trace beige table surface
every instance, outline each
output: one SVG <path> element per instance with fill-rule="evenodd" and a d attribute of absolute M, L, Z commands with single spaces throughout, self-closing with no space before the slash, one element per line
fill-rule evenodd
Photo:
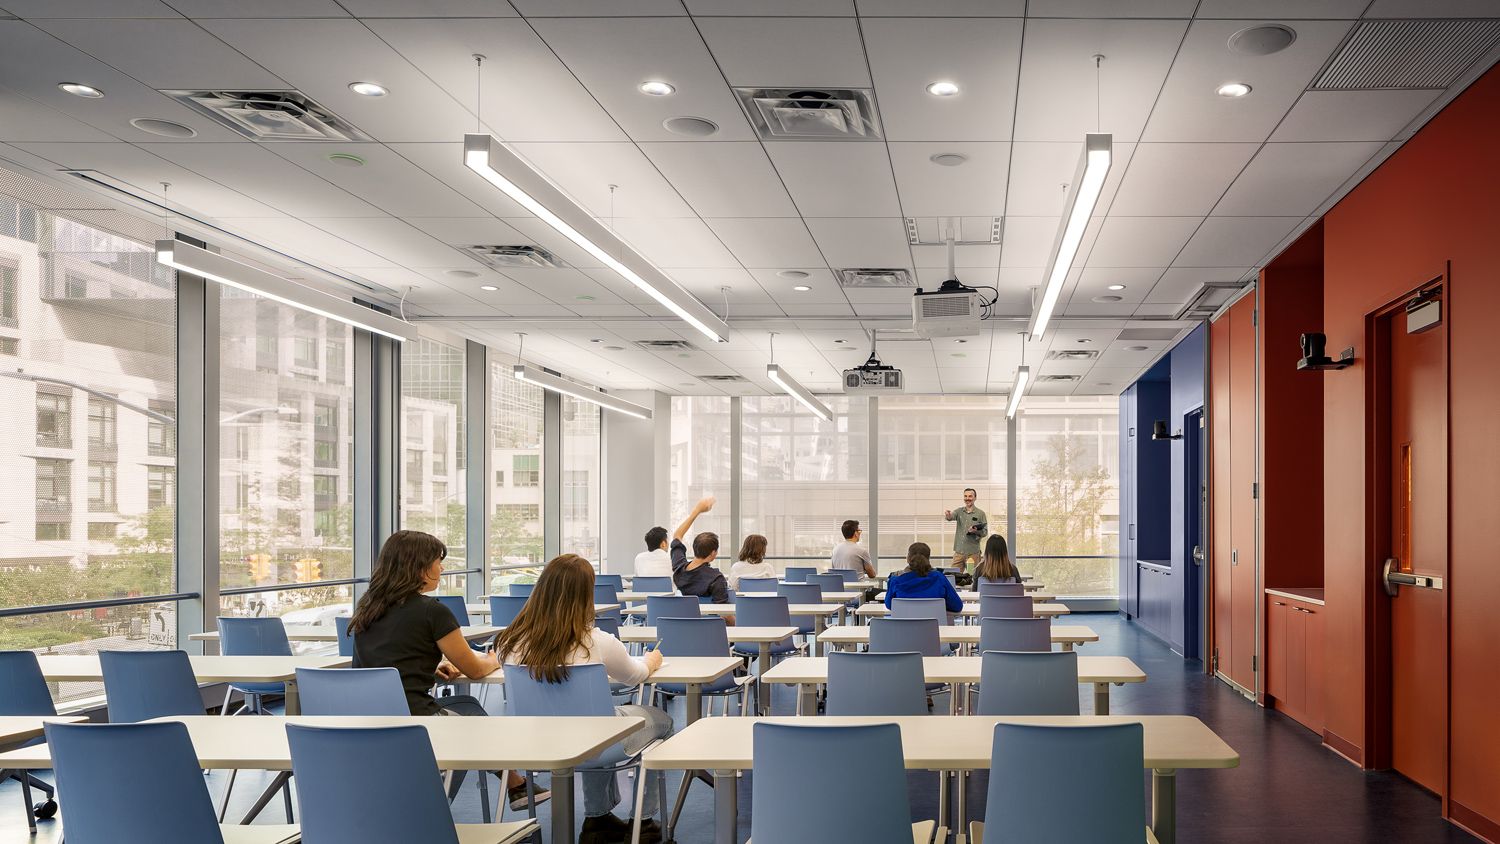
<path fill-rule="evenodd" d="M 296 668 L 332 668 L 349 667 L 352 658 L 334 655 L 262 656 L 190 655 L 189 659 L 196 679 L 201 683 L 263 683 L 294 682 Z M 103 678 L 98 655 L 52 655 L 38 655 L 43 676 L 49 682 L 102 682 Z"/>
<path fill-rule="evenodd" d="M 760 643 L 776 643 L 796 634 L 799 628 L 793 627 L 765 627 L 732 625 L 725 628 L 729 642 Z M 641 625 L 628 625 L 621 628 L 619 638 L 625 643 L 655 643 L 658 639 L 657 628 Z"/>
<path fill-rule="evenodd" d="M 650 676 L 646 683 L 703 684 L 712 682 L 744 665 L 744 659 L 735 656 L 713 657 L 674 657 L 667 655 L 661 668 Z M 504 684 L 504 673 L 502 668 L 481 679 L 459 678 L 453 682 L 459 683 Z"/>
<path fill-rule="evenodd" d="M 331 625 L 287 624 L 285 627 L 288 640 L 294 642 L 335 642 L 337 638 L 336 628 Z M 465 639 L 482 639 L 495 635 L 505 628 L 486 625 L 470 625 L 461 628 Z M 192 634 L 189 638 L 195 641 L 219 641 L 220 637 L 218 631 L 211 631 Z"/>
<path fill-rule="evenodd" d="M 831 603 L 821 603 L 817 604 L 789 604 L 789 612 L 790 616 L 809 615 L 829 615 L 837 613 L 845 607 L 841 604 Z M 738 610 L 734 604 L 700 604 L 700 612 L 704 615 L 732 615 Z M 627 615 L 646 615 L 647 607 L 643 604 L 624 608 L 623 613 Z"/>
<path fill-rule="evenodd" d="M 9 748 L 28 741 L 43 735 L 45 723 L 79 723 L 89 720 L 83 716 L 0 716 L 0 749 Z"/>
<path fill-rule="evenodd" d="M 1033 604 L 1033 614 L 1037 617 L 1053 617 L 1070 613 L 1069 607 L 1059 603 L 1052 603 L 1038 602 Z M 890 610 L 881 602 L 870 602 L 862 605 L 855 610 L 857 615 L 863 617 L 881 617 L 889 614 Z M 981 605 L 976 602 L 964 604 L 960 615 L 978 618 Z"/>
<path fill-rule="evenodd" d="M 1098 656 L 1079 655 L 1077 659 L 1079 683 L 1144 683 L 1148 675 L 1126 656 Z M 979 684 L 983 658 L 979 656 L 939 656 L 935 657 L 923 657 L 924 680 L 931 683 Z M 828 681 L 828 657 L 797 657 L 783 659 L 763 676 L 763 682 L 791 684 L 822 684 Z"/>
<path fill-rule="evenodd" d="M 863 644 L 870 642 L 870 627 L 863 625 L 844 625 L 825 629 L 818 637 L 820 641 L 836 645 Z M 1052 643 L 1073 644 L 1099 641 L 1099 635 L 1088 626 L 1052 624 L 1051 629 L 1051 639 Z M 943 625 L 939 627 L 939 637 L 941 642 L 976 645 L 980 642 L 981 626 L 976 624 L 960 625 Z"/>
<path fill-rule="evenodd" d="M 1027 597 L 1031 597 L 1034 602 L 1050 602 L 1055 601 L 1057 596 L 1038 591 L 1027 585 Z M 980 601 L 981 596 L 979 592 L 959 590 L 957 594 L 964 603 L 975 603 Z M 876 595 L 875 600 L 883 603 L 887 594 L 882 591 Z"/>
<path fill-rule="evenodd" d="M 616 596 L 622 602 L 628 602 L 643 601 L 649 597 L 673 596 L 678 593 L 672 592 L 647 592 L 625 591 L 617 591 Z"/>
<path fill-rule="evenodd" d="M 486 617 L 490 615 L 490 608 L 487 600 L 482 603 L 474 603 L 466 604 L 466 610 L 472 616 L 484 616 Z M 594 607 L 595 615 L 615 609 L 620 608 L 620 603 L 595 603 Z"/>

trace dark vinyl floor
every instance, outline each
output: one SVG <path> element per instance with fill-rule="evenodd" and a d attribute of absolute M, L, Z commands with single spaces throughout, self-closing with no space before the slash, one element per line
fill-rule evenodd
<path fill-rule="evenodd" d="M 1185 662 L 1150 635 L 1112 615 L 1074 615 L 1068 621 L 1094 627 L 1102 641 L 1083 647 L 1084 654 L 1116 654 L 1130 657 L 1148 673 L 1148 683 L 1112 688 L 1113 713 L 1190 714 L 1201 718 L 1241 754 L 1240 768 L 1220 771 L 1185 771 L 1178 774 L 1178 825 L 1180 842 L 1278 842 L 1282 844 L 1345 844 L 1349 842 L 1455 842 L 1476 840 L 1441 819 L 1439 799 L 1394 772 L 1362 772 L 1323 747 L 1313 733 L 1279 714 L 1259 708 L 1223 684 L 1201 674 L 1199 664 Z M 53 844 L 61 838 L 61 821 L 44 821 L 35 839 L 28 835 L 17 784 L 0 784 L 0 844 Z M 711 790 L 694 784 L 676 836 L 680 842 L 710 842 L 713 822 Z M 909 777 L 913 818 L 936 818 L 936 776 L 918 773 Z M 235 817 L 253 802 L 266 778 L 247 771 L 237 781 L 230 816 Z M 458 821 L 479 822 L 478 788 L 469 780 L 453 809 Z M 970 817 L 983 818 L 987 778 L 981 774 L 970 780 Z M 745 776 L 740 792 L 741 841 L 750 834 L 751 777 Z M 854 784 L 820 781 L 814 766 L 809 771 L 808 786 L 846 794 Z M 790 690 L 778 688 L 773 704 L 775 714 L 791 714 L 794 703 Z M 279 799 L 260 817 L 263 822 L 281 822 L 284 816 Z M 1092 711 L 1091 689 L 1080 688 L 1082 712 Z M 216 798 L 222 790 L 222 774 L 209 776 L 210 791 Z M 549 816 L 545 804 L 540 814 L 546 830 Z M 628 815 L 629 803 L 622 801 L 618 814 Z M 675 776 L 668 782 L 672 798 L 676 794 Z M 681 704 L 673 711 L 681 725 Z M 490 708 L 499 707 L 498 693 Z"/>

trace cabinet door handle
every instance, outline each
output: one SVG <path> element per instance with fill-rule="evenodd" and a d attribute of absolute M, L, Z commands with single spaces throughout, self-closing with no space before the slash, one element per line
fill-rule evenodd
<path fill-rule="evenodd" d="M 1277 606 L 1285 606 L 1285 603 L 1280 601 L 1273 601 L 1273 604 Z"/>

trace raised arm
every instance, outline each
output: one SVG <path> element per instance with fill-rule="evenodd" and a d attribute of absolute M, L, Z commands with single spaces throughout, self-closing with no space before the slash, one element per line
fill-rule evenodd
<path fill-rule="evenodd" d="M 690 530 L 697 517 L 703 513 L 710 511 L 716 502 L 716 498 L 711 495 L 698 501 L 683 522 L 679 525 L 674 534 L 674 538 L 681 541 Z"/>

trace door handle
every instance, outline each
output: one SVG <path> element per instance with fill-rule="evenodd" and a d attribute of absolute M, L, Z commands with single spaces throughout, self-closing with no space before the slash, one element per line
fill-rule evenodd
<path fill-rule="evenodd" d="M 1441 577 L 1402 572 L 1396 569 L 1398 562 L 1394 557 L 1385 561 L 1382 572 L 1382 580 L 1385 591 L 1390 597 L 1396 597 L 1400 586 L 1406 586 L 1420 588 L 1439 590 L 1443 589 L 1443 581 Z"/>
<path fill-rule="evenodd" d="M 1238 564 L 1238 554 L 1237 549 L 1232 549 L 1231 554 L 1231 565 L 1233 566 Z"/>
<path fill-rule="evenodd" d="M 1192 558 L 1197 565 L 1201 565 L 1205 558 L 1204 552 L 1201 546 L 1195 545 L 1192 551 Z"/>

